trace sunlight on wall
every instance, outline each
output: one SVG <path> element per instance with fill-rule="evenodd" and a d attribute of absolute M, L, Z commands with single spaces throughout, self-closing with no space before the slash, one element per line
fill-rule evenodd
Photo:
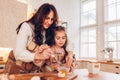
<path fill-rule="evenodd" d="M 1 48 L 0 46 L 0 57 L 3 57 L 3 60 L 6 61 L 8 57 L 9 53 L 12 49 L 13 48 Z"/>
<path fill-rule="evenodd" d="M 16 0 L 23 3 L 24 3 L 28 5 L 27 15 L 27 19 L 29 19 L 33 16 L 36 11 L 36 9 L 34 9 L 32 5 L 26 1 L 24 0 Z"/>
<path fill-rule="evenodd" d="M 24 0 L 16 0 L 23 3 L 28 3 Z"/>

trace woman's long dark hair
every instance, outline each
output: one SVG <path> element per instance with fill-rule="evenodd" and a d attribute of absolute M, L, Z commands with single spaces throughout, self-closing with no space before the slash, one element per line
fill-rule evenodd
<path fill-rule="evenodd" d="M 43 37 L 42 33 L 43 29 L 43 24 L 42 26 L 43 22 L 50 12 L 51 11 L 53 11 L 54 15 L 53 20 L 53 24 L 47 29 L 46 30 L 46 39 L 45 43 L 49 45 L 54 44 L 50 42 L 51 40 L 52 38 L 53 40 L 54 35 L 53 37 L 54 32 L 53 31 L 54 27 L 58 24 L 58 15 L 56 9 L 52 4 L 45 3 L 42 5 L 41 6 L 32 18 L 31 18 L 27 21 L 22 22 L 18 27 L 16 30 L 18 35 L 19 29 L 20 31 L 21 26 L 24 22 L 28 22 L 29 24 L 29 22 L 33 24 L 34 25 L 34 29 L 35 37 L 34 35 L 35 42 L 38 46 L 39 45 L 43 44 Z"/>
<path fill-rule="evenodd" d="M 55 45 L 55 36 L 57 31 L 60 32 L 58 31 L 62 31 L 66 32 L 65 27 L 61 26 L 56 26 L 54 29 L 54 38 L 51 42 L 53 43 L 52 46 Z M 65 44 L 61 47 L 64 49 L 65 53 L 65 54 L 62 60 L 60 61 L 63 63 L 67 62 L 66 61 L 66 57 L 68 54 L 67 49 L 66 51 L 67 42 L 68 44 L 67 35 L 66 33 L 66 39 Z"/>

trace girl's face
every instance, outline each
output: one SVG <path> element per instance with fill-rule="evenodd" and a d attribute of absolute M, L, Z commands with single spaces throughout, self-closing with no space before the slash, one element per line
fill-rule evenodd
<path fill-rule="evenodd" d="M 51 11 L 50 12 L 45 19 L 44 18 L 43 25 L 44 29 L 48 29 L 51 25 L 53 23 L 54 13 L 55 12 Z"/>
<path fill-rule="evenodd" d="M 55 45 L 59 47 L 61 47 L 65 44 L 66 40 L 66 36 L 65 31 L 56 31 L 55 34 Z"/>

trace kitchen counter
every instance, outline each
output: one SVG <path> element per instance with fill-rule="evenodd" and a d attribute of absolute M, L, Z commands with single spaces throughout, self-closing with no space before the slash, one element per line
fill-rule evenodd
<path fill-rule="evenodd" d="M 91 74 L 89 74 L 87 69 L 76 69 L 73 73 L 68 76 L 63 78 L 59 78 L 57 75 L 57 73 L 41 73 L 27 74 L 19 74 L 15 75 L 15 80 L 29 80 L 34 76 L 44 77 L 48 77 L 47 80 L 120 80 L 120 75 L 107 72 L 100 71 L 98 74 L 89 75 Z M 75 75 L 76 75 L 75 77 L 71 77 Z"/>
<path fill-rule="evenodd" d="M 98 60 L 94 59 L 78 59 L 77 62 L 89 62 L 100 63 L 109 64 L 120 65 L 120 62 L 116 62 L 116 61 L 111 62 L 107 61 L 109 62 L 105 61 L 99 62 Z"/>

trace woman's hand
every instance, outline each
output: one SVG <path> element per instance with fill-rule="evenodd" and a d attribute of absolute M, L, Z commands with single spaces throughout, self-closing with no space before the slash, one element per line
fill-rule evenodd
<path fill-rule="evenodd" d="M 49 49 L 45 49 L 44 51 L 40 53 L 36 53 L 35 56 L 34 60 L 35 59 L 38 59 L 43 60 L 48 59 L 51 55 L 51 51 Z"/>
<path fill-rule="evenodd" d="M 38 51 L 40 53 L 44 51 L 46 49 L 50 47 L 46 44 L 41 44 L 43 45 L 39 46 Z"/>
<path fill-rule="evenodd" d="M 45 60 L 50 58 L 52 52 L 50 48 L 45 48 L 47 49 L 44 49 L 40 54 L 39 51 L 35 53 L 34 62 L 35 65 L 37 66 L 41 66 L 43 64 L 40 62 L 44 62 Z"/>

